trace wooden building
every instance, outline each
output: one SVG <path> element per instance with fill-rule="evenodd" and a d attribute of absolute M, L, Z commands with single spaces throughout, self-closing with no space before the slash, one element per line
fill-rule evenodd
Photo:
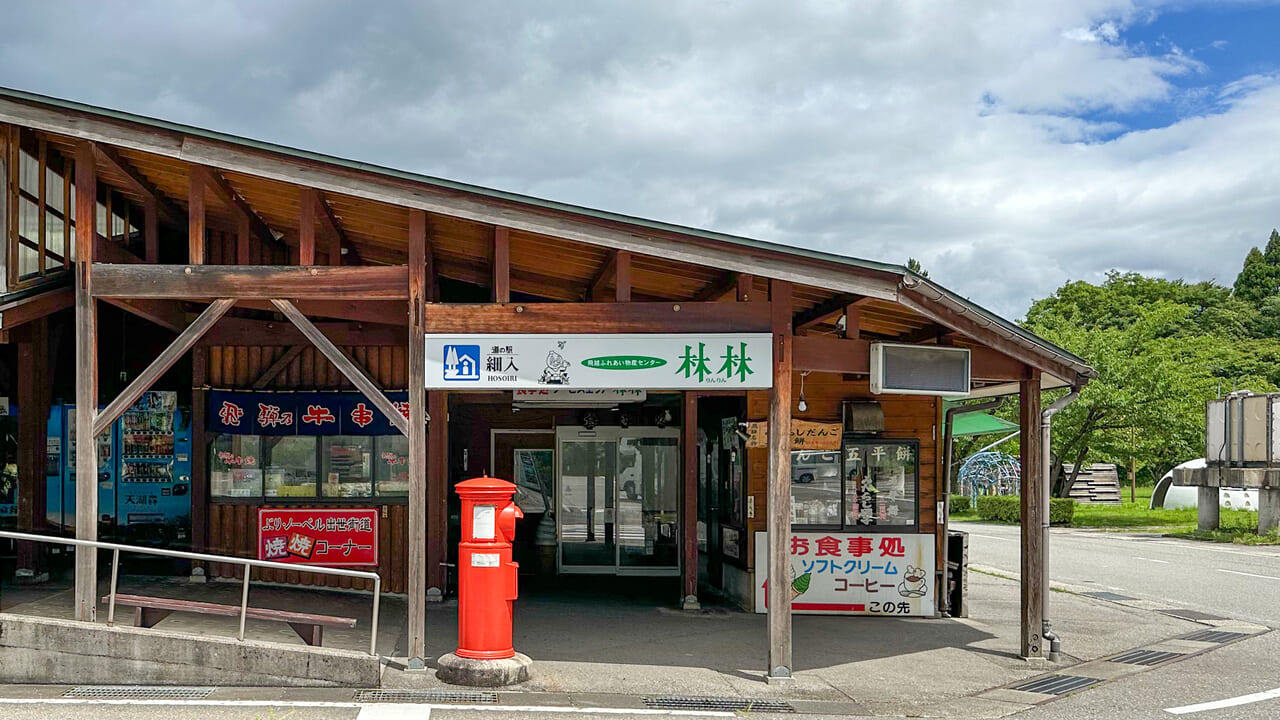
<path fill-rule="evenodd" d="M 234 557 L 264 553 L 262 508 L 375 509 L 376 567 L 388 589 L 408 596 L 410 654 L 422 660 L 426 601 L 453 592 L 447 564 L 458 528 L 450 522 L 451 484 L 485 472 L 518 481 L 527 515 L 515 547 L 527 571 L 680 576 L 685 606 L 714 591 L 769 616 L 770 677 L 791 675 L 791 609 L 835 612 L 937 614 L 944 565 L 946 489 L 939 487 L 944 416 L 936 394 L 871 393 L 872 350 L 882 344 L 965 350 L 973 395 L 1022 394 L 1023 468 L 1040 468 L 1041 389 L 1083 385 L 1093 372 L 1081 360 L 904 268 L 639 219 L 407 173 L 17 91 L 0 91 L 7 249 L 0 329 L 9 344 L 21 435 L 16 525 L 52 533 L 44 509 L 46 410 L 59 399 L 96 410 L 66 417 L 80 438 L 105 431 L 150 388 L 173 391 L 191 419 L 190 546 Z M 1039 504 L 1027 499 L 1023 655 L 1040 655 Z M 102 527 L 93 486 L 75 487 L 74 534 L 93 539 Z M 76 564 L 78 616 L 94 617 L 95 555 L 81 552 Z M 102 460 L 97 443 L 79 443 L 66 464 L 88 477 Z M 291 583 L 342 583 L 298 570 L 261 577 Z M 764 577 L 787 577 L 792 587 L 763 602 Z M 883 582 L 851 584 L 874 564 Z"/>

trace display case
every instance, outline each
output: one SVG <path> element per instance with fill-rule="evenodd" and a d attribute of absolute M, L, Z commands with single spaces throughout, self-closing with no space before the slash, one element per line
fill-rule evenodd
<path fill-rule="evenodd" d="M 915 529 L 919 522 L 919 444 L 917 440 L 895 439 L 868 439 L 860 437 L 846 437 L 842 443 L 844 528 L 881 528 L 899 531 Z"/>

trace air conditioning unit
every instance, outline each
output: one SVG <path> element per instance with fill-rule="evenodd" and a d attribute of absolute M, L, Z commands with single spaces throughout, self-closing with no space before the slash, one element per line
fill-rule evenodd
<path fill-rule="evenodd" d="M 948 397 L 964 397 L 970 394 L 971 370 L 970 350 L 963 348 L 882 343 L 873 343 L 871 347 L 870 370 L 870 389 L 873 394 L 906 394 Z"/>

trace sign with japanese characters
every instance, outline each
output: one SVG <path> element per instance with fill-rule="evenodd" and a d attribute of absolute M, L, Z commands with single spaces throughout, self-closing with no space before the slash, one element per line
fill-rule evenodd
<path fill-rule="evenodd" d="M 426 335 L 426 386 L 438 389 L 520 389 L 543 388 L 604 389 L 768 389 L 772 382 L 772 339 L 768 333 L 736 334 L 705 333 L 699 334 L 443 335 Z"/>
<path fill-rule="evenodd" d="M 210 432 L 219 433 L 263 435 L 392 435 L 400 433 L 387 417 L 360 392 L 291 392 L 271 393 L 212 390 L 208 393 L 206 426 Z M 388 399 L 408 417 L 408 393 L 401 391 L 387 393 Z"/>
<path fill-rule="evenodd" d="M 935 612 L 935 536 L 930 534 L 831 533 L 793 533 L 790 544 L 791 574 L 787 580 L 793 613 L 904 616 L 933 616 Z M 755 608 L 758 613 L 767 612 L 766 593 L 769 582 L 767 533 L 755 533 L 756 550 Z"/>
<path fill-rule="evenodd" d="M 842 426 L 840 422 L 826 422 L 802 420 L 793 418 L 791 422 L 792 434 L 791 450 L 802 450 L 834 451 L 840 449 L 842 433 Z M 757 421 L 747 423 L 747 448 L 764 448 L 768 446 L 768 421 Z"/>
<path fill-rule="evenodd" d="M 372 566 L 378 564 L 378 512 L 377 508 L 341 509 L 293 508 L 261 508 L 258 517 L 258 559 L 280 562 L 329 566 Z"/>

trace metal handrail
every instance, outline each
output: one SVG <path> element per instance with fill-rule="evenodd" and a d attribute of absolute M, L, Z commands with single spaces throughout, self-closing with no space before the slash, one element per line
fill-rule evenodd
<path fill-rule="evenodd" d="M 141 547 L 107 542 L 39 535 L 0 530 L 0 538 L 63 545 L 72 545 L 112 550 L 113 554 L 107 626 L 114 625 L 119 556 L 122 551 L 244 566 L 244 577 L 239 622 L 238 640 L 243 641 L 247 611 L 251 567 L 272 568 L 295 572 L 307 572 L 372 580 L 374 584 L 369 654 L 377 656 L 376 647 L 379 615 L 381 578 L 377 573 L 363 571 L 225 556 L 174 550 Z"/>

